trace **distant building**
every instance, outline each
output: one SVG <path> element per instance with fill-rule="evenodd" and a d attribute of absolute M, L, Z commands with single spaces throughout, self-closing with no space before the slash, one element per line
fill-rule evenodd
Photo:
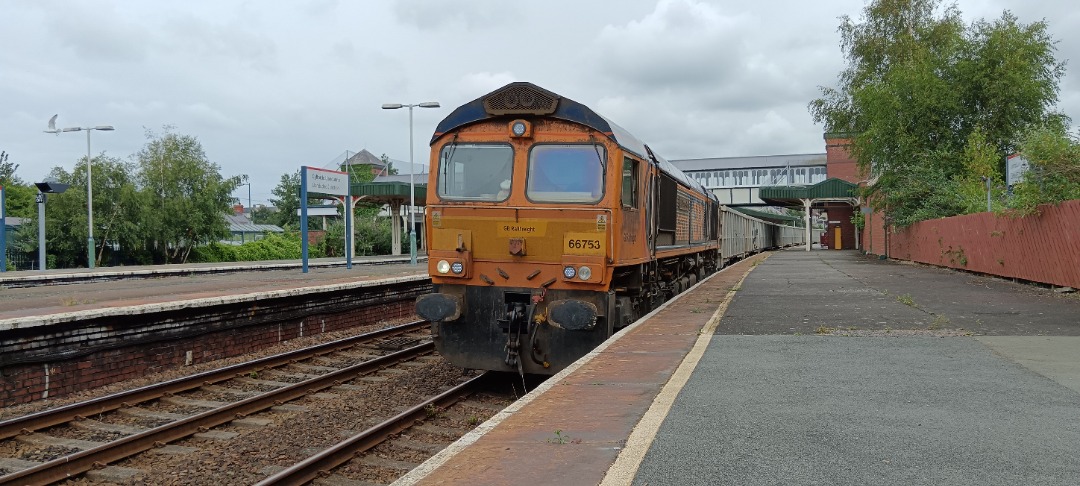
<path fill-rule="evenodd" d="M 730 205 L 767 205 L 759 196 L 759 188 L 769 186 L 790 186 L 801 185 L 810 186 L 826 180 L 827 153 L 803 154 L 764 156 L 710 158 L 675 160 L 669 161 L 688 176 L 701 184 L 717 196 L 721 204 Z"/>
<path fill-rule="evenodd" d="M 280 234 L 285 232 L 280 226 L 265 224 L 254 224 L 251 219 L 246 213 L 245 208 L 240 203 L 234 206 L 234 214 L 224 216 L 227 224 L 229 225 L 230 234 L 230 238 L 226 240 L 222 240 L 221 243 L 237 245 L 261 239 L 268 233 L 275 233 Z"/>
<path fill-rule="evenodd" d="M 388 170 L 387 165 L 379 158 L 365 149 L 360 150 L 362 151 L 348 157 L 343 164 L 351 172 L 361 173 L 359 171 L 366 171 L 375 176 L 385 175 Z"/>

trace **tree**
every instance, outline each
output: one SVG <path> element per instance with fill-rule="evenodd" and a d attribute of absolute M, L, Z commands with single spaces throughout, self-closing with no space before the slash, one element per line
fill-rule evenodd
<path fill-rule="evenodd" d="M 166 126 L 166 133 L 159 135 L 147 130 L 148 144 L 136 155 L 139 183 L 147 197 L 142 219 L 153 243 L 147 242 L 166 262 L 185 262 L 193 246 L 209 243 L 227 237 L 229 233 L 224 217 L 231 209 L 232 193 L 241 183 L 240 175 L 226 178 L 220 174 L 220 167 L 208 160 L 196 137 L 172 133 Z"/>
<path fill-rule="evenodd" d="M 282 175 L 278 185 L 271 192 L 277 198 L 270 198 L 270 202 L 279 210 L 276 214 L 275 224 L 285 229 L 298 229 L 300 220 L 299 213 L 300 207 L 300 190 L 301 176 L 299 168 L 296 172 Z M 308 202 L 309 206 L 322 204 L 322 199 L 309 197 Z M 309 227 L 314 227 L 315 220 L 309 217 Z"/>
<path fill-rule="evenodd" d="M 954 5 L 935 15 L 941 0 L 874 0 L 865 8 L 862 24 L 843 16 L 840 27 L 841 46 L 849 65 L 840 73 L 838 88 L 820 87 L 822 96 L 808 104 L 815 121 L 824 124 L 827 132 L 847 132 L 853 139 L 852 151 L 861 168 L 877 180 L 865 190 L 870 202 L 901 227 L 922 219 L 954 215 L 972 208 L 958 189 L 962 186 L 970 188 L 975 167 L 986 168 L 983 162 L 971 164 L 964 157 L 992 149 L 995 162 L 982 177 L 1000 180 L 1006 155 L 1014 150 L 1020 135 L 1030 126 L 1067 123 L 1067 118 L 1051 109 L 1057 98 L 1063 65 L 1054 58 L 1054 43 L 1046 31 L 1045 21 L 1022 25 L 1007 11 L 995 22 L 978 21 L 966 28 Z"/>
<path fill-rule="evenodd" d="M 0 187 L 4 187 L 5 197 L 5 216 L 28 218 L 34 215 L 36 210 L 34 199 L 36 191 L 32 186 L 27 184 L 15 174 L 19 165 L 9 161 L 9 154 L 0 150 Z"/>
<path fill-rule="evenodd" d="M 140 229 L 142 198 L 133 179 L 134 165 L 117 159 L 100 155 L 92 159 L 94 207 L 95 263 L 99 265 L 106 250 L 112 251 L 114 244 L 126 252 L 136 251 L 141 245 L 143 233 Z M 60 167 L 54 167 L 48 176 L 71 186 L 62 194 L 50 195 L 47 203 L 46 228 L 48 251 L 54 255 L 57 268 L 87 267 L 88 214 L 86 200 L 86 159 L 84 156 L 71 173 Z"/>
<path fill-rule="evenodd" d="M 1022 215 L 1037 212 L 1037 206 L 1041 204 L 1054 204 L 1073 199 L 1080 199 L 1080 141 L 1057 126 L 1036 127 L 1025 134 L 1020 145 L 1022 155 L 1028 160 L 1029 168 L 1022 180 L 1014 189 L 1015 197 L 1010 204 Z"/>

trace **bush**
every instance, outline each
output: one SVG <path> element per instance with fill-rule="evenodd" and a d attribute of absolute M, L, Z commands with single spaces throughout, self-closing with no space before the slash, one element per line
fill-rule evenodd
<path fill-rule="evenodd" d="M 275 234 L 268 234 L 261 239 L 239 245 L 228 245 L 215 242 L 205 246 L 195 248 L 189 257 L 190 262 L 229 262 L 301 259 L 301 242 L 297 233 L 288 233 L 283 235 Z M 309 257 L 320 257 L 322 252 L 316 252 L 314 248 L 309 248 Z"/>

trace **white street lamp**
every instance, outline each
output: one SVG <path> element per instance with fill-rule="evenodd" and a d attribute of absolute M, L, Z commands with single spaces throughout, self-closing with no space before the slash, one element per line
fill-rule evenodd
<path fill-rule="evenodd" d="M 413 266 L 417 264 L 417 254 L 415 230 L 415 197 L 413 159 L 413 107 L 430 108 L 440 108 L 439 102 L 421 102 L 423 103 L 411 104 L 390 103 L 382 105 L 382 109 L 399 109 L 405 107 L 409 108 L 409 145 L 410 157 L 409 161 L 410 189 L 410 220 L 409 229 L 410 251 L 410 262 Z"/>
<path fill-rule="evenodd" d="M 55 129 L 55 122 L 56 116 L 54 115 L 49 122 L 49 130 L 45 133 L 53 133 L 86 131 L 87 137 L 87 194 L 88 216 L 88 267 L 92 270 L 95 266 L 95 245 L 93 231 L 92 179 L 91 150 L 90 137 L 90 132 L 94 130 L 105 131 L 113 131 L 115 127 L 108 125 L 102 125 L 91 127 L 71 127 L 60 129 Z"/>

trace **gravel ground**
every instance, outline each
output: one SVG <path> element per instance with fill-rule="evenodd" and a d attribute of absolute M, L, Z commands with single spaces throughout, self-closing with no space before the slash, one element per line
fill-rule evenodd
<path fill-rule="evenodd" d="M 228 424 L 215 428 L 212 432 L 229 432 L 237 435 L 226 439 L 189 438 L 172 444 L 192 449 L 185 453 L 165 453 L 155 449 L 113 465 L 143 471 L 133 478 L 110 480 L 109 484 L 199 485 L 252 484 L 358 432 L 399 413 L 412 404 L 446 389 L 472 376 L 436 357 L 423 357 L 410 366 L 378 372 L 374 378 L 356 379 L 344 386 L 327 389 L 320 394 L 291 401 L 288 405 L 302 407 L 269 411 L 250 416 L 269 421 L 269 425 L 253 428 Z M 57 399 L 39 401 L 1 410 L 0 418 L 11 418 L 139 387 L 346 337 L 414 320 L 399 319 L 351 330 L 300 338 L 265 349 L 261 352 L 153 374 L 142 379 L 123 382 Z M 367 457 L 419 463 L 455 439 L 454 434 L 434 433 L 413 429 L 398 437 L 411 445 L 387 444 L 370 452 L 344 470 L 351 478 L 388 483 L 405 472 L 381 466 L 387 462 Z M 457 435 L 463 435 L 509 403 L 509 398 L 494 395 L 477 397 L 449 410 L 433 410 L 425 422 L 442 431 L 458 430 Z M 0 456 L 43 461 L 76 451 L 67 448 L 8 442 L 0 445 Z M 65 438 L 100 441 L 115 437 L 116 433 L 64 427 L 49 432 Z M 151 427 L 161 424 L 161 420 L 111 414 L 108 423 Z M 162 412 L 192 414 L 202 410 L 192 407 L 156 402 L 139 408 Z M 290 372 L 305 373 L 301 370 L 273 371 L 258 375 L 261 380 L 295 381 Z M 220 391 L 199 391 L 196 398 L 207 400 L 235 400 L 233 394 Z M 84 476 L 63 483 L 73 485 L 102 484 Z M 345 365 L 349 360 L 329 356 L 323 361 L 328 365 Z M 236 385 L 236 389 L 259 390 L 260 384 Z M 429 444 L 416 449 L 416 443 Z"/>

